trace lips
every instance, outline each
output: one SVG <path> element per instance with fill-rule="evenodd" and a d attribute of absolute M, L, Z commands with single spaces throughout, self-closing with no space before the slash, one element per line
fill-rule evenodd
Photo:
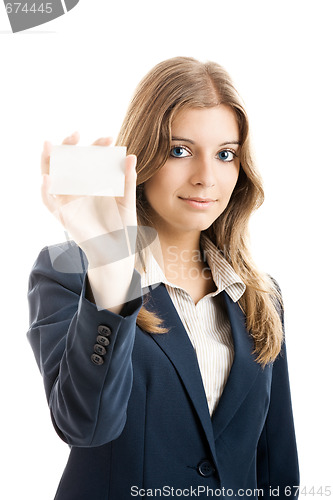
<path fill-rule="evenodd" d="M 178 197 L 183 201 L 189 206 L 195 209 L 206 209 L 212 206 L 217 200 L 215 200 L 210 198 L 192 197 L 188 197 L 186 198 Z"/>
<path fill-rule="evenodd" d="M 185 198 L 185 199 L 193 201 L 202 202 L 211 202 L 215 201 L 215 200 L 208 198 L 203 198 L 191 197 L 187 197 L 189 198 Z"/>

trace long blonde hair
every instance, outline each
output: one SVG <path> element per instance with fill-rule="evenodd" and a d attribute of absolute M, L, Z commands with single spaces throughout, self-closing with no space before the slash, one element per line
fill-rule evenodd
<path fill-rule="evenodd" d="M 264 366 L 275 359 L 280 351 L 283 338 L 282 324 L 278 310 L 282 305 L 280 294 L 273 280 L 267 275 L 259 271 L 253 262 L 249 251 L 248 234 L 248 224 L 251 213 L 263 203 L 264 196 L 261 178 L 254 163 L 250 146 L 248 117 L 238 94 L 229 75 L 219 64 L 212 62 L 203 63 L 193 58 L 185 57 L 175 57 L 157 64 L 139 83 L 128 109 L 117 139 L 116 145 L 127 146 L 128 154 L 135 154 L 137 158 L 137 213 L 139 226 L 151 225 L 149 214 L 149 205 L 144 195 L 144 183 L 154 175 L 168 160 L 171 144 L 171 126 L 174 118 L 182 109 L 212 107 L 222 104 L 231 106 L 237 118 L 240 136 L 240 171 L 238 180 L 227 207 L 208 229 L 203 231 L 220 250 L 246 285 L 246 291 L 238 302 L 245 314 L 247 329 L 253 337 L 257 362 Z M 157 315 L 143 306 L 139 313 L 137 322 L 140 327 L 151 333 L 161 333 L 166 331 Z"/>

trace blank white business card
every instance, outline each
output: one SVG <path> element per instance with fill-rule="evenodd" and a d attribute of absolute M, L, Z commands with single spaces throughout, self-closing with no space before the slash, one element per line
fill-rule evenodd
<path fill-rule="evenodd" d="M 85 195 L 100 196 L 124 196 L 125 178 L 125 169 L 126 147 L 118 146 L 114 147 L 96 146 L 86 146 L 61 145 L 52 147 L 50 155 L 50 178 L 51 182 L 50 189 L 51 194 Z"/>

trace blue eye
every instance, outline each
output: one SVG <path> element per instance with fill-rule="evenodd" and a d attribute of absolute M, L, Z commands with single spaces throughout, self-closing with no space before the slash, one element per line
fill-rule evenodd
<path fill-rule="evenodd" d="M 229 162 L 233 160 L 236 156 L 236 155 L 233 151 L 229 150 L 223 150 L 218 153 L 218 155 L 219 159 L 225 162 Z"/>
<path fill-rule="evenodd" d="M 180 158 L 185 157 L 190 155 L 187 154 L 184 155 L 184 153 L 188 153 L 188 152 L 184 147 L 178 146 L 174 146 L 176 147 L 172 147 L 170 153 L 171 156 L 176 158 Z"/>

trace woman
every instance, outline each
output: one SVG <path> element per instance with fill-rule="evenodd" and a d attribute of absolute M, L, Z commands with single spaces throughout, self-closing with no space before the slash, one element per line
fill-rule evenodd
<path fill-rule="evenodd" d="M 157 64 L 140 83 L 127 112 L 116 144 L 128 147 L 124 198 L 51 196 L 48 191 L 49 143 L 45 145 L 42 157 L 43 201 L 73 237 L 70 242 L 42 249 L 32 271 L 29 286 L 31 324 L 28 335 L 43 377 L 53 423 L 60 437 L 71 446 L 70 457 L 56 495 L 56 499 L 125 499 L 134 497 L 189 496 L 213 497 L 224 496 L 264 498 L 296 496 L 299 477 L 283 330 L 283 315 L 280 294 L 275 282 L 255 267 L 248 250 L 247 227 L 250 214 L 264 201 L 261 181 L 251 156 L 247 115 L 228 74 L 217 64 L 200 62 L 192 58 L 178 57 Z M 63 142 L 76 145 L 79 135 L 74 134 Z M 111 140 L 99 139 L 95 144 L 108 146 Z"/>

